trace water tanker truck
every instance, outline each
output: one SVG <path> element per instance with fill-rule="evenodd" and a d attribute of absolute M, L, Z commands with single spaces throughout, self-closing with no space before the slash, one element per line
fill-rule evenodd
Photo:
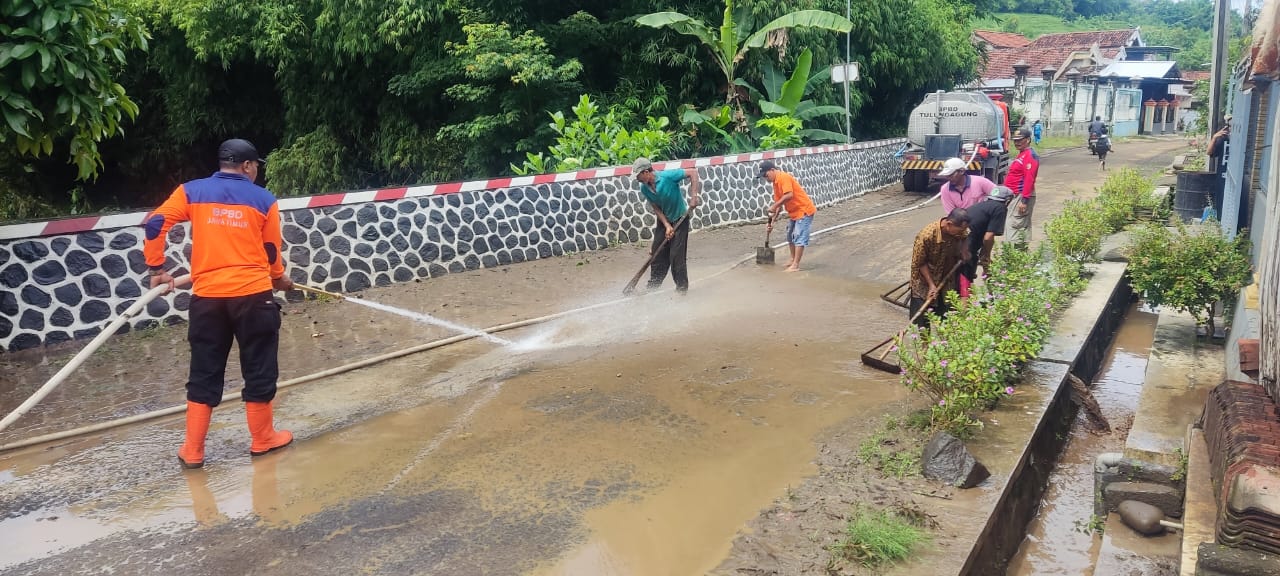
<path fill-rule="evenodd" d="M 907 135 L 908 143 L 902 154 L 903 186 L 907 192 L 925 192 L 931 189 L 931 181 L 948 158 L 958 157 L 968 161 L 968 173 L 984 176 L 998 184 L 1002 184 L 1009 167 L 1011 142 L 1005 142 L 1003 136 L 1007 120 L 1002 110 L 982 92 L 939 92 L 929 94 L 910 114 Z"/>

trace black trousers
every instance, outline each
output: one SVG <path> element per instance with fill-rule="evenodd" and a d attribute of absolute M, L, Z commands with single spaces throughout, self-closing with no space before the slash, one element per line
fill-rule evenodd
<path fill-rule="evenodd" d="M 950 309 L 946 302 L 945 294 L 940 294 L 931 304 L 929 308 L 935 314 L 939 316 L 945 315 Z M 914 317 L 924 304 L 925 299 L 913 295 L 909 298 L 908 307 L 908 318 Z M 927 311 L 914 320 L 914 324 L 922 328 L 927 328 L 930 323 Z"/>
<path fill-rule="evenodd" d="M 651 276 L 646 287 L 650 289 L 655 289 L 661 286 L 670 270 L 678 291 L 687 292 L 689 284 L 687 266 L 687 251 L 690 222 L 687 217 L 680 225 L 676 227 L 674 236 L 659 250 L 666 233 L 665 226 L 659 221 L 656 225 L 654 231 L 655 240 L 650 253 L 656 255 L 651 265 Z"/>
<path fill-rule="evenodd" d="M 191 351 L 191 363 L 187 391 L 187 400 L 216 407 L 222 399 L 228 357 L 233 338 L 239 347 L 241 373 L 245 383 L 242 395 L 245 402 L 269 402 L 274 398 L 277 388 L 279 331 L 281 324 L 280 306 L 275 302 L 271 291 L 237 297 L 207 297 L 193 296 L 190 306 L 188 339 Z"/>

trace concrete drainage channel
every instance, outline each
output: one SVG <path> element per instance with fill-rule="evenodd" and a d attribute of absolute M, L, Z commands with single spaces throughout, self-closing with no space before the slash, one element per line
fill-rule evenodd
<path fill-rule="evenodd" d="M 1018 425 L 1027 426 L 1027 434 L 1012 470 L 1004 482 L 1000 495 L 959 573 L 964 576 L 985 576 L 1003 574 L 1026 536 L 1027 528 L 1038 511 L 1051 475 L 1067 441 L 1077 410 L 1072 398 L 1069 376 L 1073 374 L 1086 382 L 1092 381 L 1102 365 L 1114 334 L 1133 298 L 1133 292 L 1124 276 L 1126 263 L 1104 262 L 1098 265 L 1088 286 L 1062 315 L 1052 336 L 1039 357 L 1027 365 L 1022 387 L 1033 386 L 1047 389 L 1036 416 Z"/>
<path fill-rule="evenodd" d="M 1099 263 L 1087 289 L 1064 312 L 1040 357 L 1028 365 L 1021 388 L 1040 387 L 1045 393 L 1037 405 L 996 409 L 1001 424 L 1017 427 L 1023 441 L 1015 462 L 961 570 L 960 575 L 1025 574 L 1140 574 L 1146 576 L 1178 574 L 1180 554 L 1186 562 L 1181 530 L 1145 537 L 1126 526 L 1116 512 L 1124 501 L 1136 501 L 1152 512 L 1151 525 L 1164 518 L 1176 524 L 1183 515 L 1186 468 L 1183 434 L 1194 420 L 1204 399 L 1193 391 L 1171 401 L 1167 374 L 1162 353 L 1186 332 L 1194 343 L 1194 324 L 1188 325 L 1175 315 L 1157 315 L 1135 308 L 1136 297 L 1129 285 L 1124 261 Z M 1096 392 L 1113 429 L 1096 437 L 1087 430 L 1069 379 L 1073 375 L 1087 383 L 1100 379 Z M 1195 364 L 1177 366 L 1181 372 L 1196 372 L 1209 387 L 1221 380 L 1211 372 L 1216 345 L 1194 346 Z M 1152 441 L 1152 431 L 1162 437 Z"/>

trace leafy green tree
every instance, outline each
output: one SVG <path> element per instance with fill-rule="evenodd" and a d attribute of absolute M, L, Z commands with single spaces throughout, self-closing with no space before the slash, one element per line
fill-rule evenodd
<path fill-rule="evenodd" d="M 101 0 L 9 0 L 0 4 L 0 91 L 0 112 L 8 128 L 0 133 L 0 143 L 13 147 L 20 156 L 36 157 L 54 153 L 55 140 L 68 139 L 67 156 L 76 167 L 78 179 L 85 180 L 95 177 L 103 165 L 97 144 L 103 139 L 123 133 L 123 121 L 137 116 L 138 107 L 114 78 L 120 67 L 126 64 L 126 51 L 132 48 L 146 49 L 147 36 L 137 19 L 128 17 Z"/>
<path fill-rule="evenodd" d="M 726 0 L 722 21 L 717 35 L 701 20 L 676 12 L 657 12 L 640 17 L 636 22 L 640 25 L 656 28 L 669 28 L 681 34 L 692 36 L 708 48 L 724 80 L 723 89 L 726 96 L 726 103 L 736 109 L 738 116 L 735 120 L 740 131 L 745 131 L 749 125 L 742 109 L 741 95 L 736 88 L 738 63 L 745 58 L 748 51 L 755 48 L 786 47 L 786 30 L 794 28 L 816 28 L 843 33 L 850 31 L 851 24 L 848 19 L 830 12 L 818 10 L 804 10 L 788 13 L 753 31 L 753 20 L 748 11 L 742 10 L 735 11 L 733 0 Z"/>
<path fill-rule="evenodd" d="M 557 134 L 556 143 L 548 148 L 549 157 L 541 152 L 528 154 L 523 166 L 510 166 L 513 172 L 520 175 L 562 172 L 598 166 L 612 166 L 629 164 L 639 157 L 662 158 L 673 140 L 667 129 L 670 123 L 667 117 L 648 117 L 643 127 L 629 128 L 625 125 L 626 113 L 615 107 L 601 114 L 601 107 L 587 95 L 582 95 L 576 105 L 572 107 L 573 118 L 568 118 L 561 110 L 551 114 L 551 129 Z"/>
<path fill-rule="evenodd" d="M 1202 70 L 1208 70 L 1212 55 L 1212 37 L 1210 31 L 1179 26 L 1152 25 L 1142 27 L 1143 38 L 1148 45 L 1178 47 L 1179 51 L 1172 55 L 1181 71 Z"/>
<path fill-rule="evenodd" d="M 557 96 L 580 88 L 575 80 L 582 70 L 581 64 L 575 60 L 560 62 L 549 51 L 545 40 L 530 30 L 514 36 L 507 24 L 470 24 L 463 27 L 466 42 L 448 44 L 449 54 L 463 64 L 464 74 L 468 82 L 453 85 L 445 90 L 446 96 L 458 102 L 473 105 L 485 111 L 465 121 L 440 128 L 440 137 L 472 145 L 499 138 L 515 141 L 514 149 L 531 149 L 528 132 L 522 138 L 510 128 L 533 128 L 531 120 L 541 115 L 547 104 L 556 101 Z"/>
<path fill-rule="evenodd" d="M 925 93 L 939 89 L 951 89 L 975 78 L 979 58 L 976 48 L 970 43 L 967 23 L 974 13 L 970 6 L 945 0 L 858 0 L 853 10 L 852 53 L 849 60 L 862 63 L 862 80 L 854 85 L 852 106 L 859 119 L 854 126 L 855 134 L 865 137 L 904 133 L 907 116 Z"/>

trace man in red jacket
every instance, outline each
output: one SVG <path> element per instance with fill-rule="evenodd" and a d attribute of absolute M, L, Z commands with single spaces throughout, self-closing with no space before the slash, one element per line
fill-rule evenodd
<path fill-rule="evenodd" d="M 169 198 L 145 219 L 144 255 L 150 270 L 150 286 L 172 285 L 173 278 L 165 269 L 165 245 L 170 227 L 180 222 L 191 222 L 192 253 L 190 257 L 193 295 L 189 310 L 190 373 L 187 384 L 186 439 L 177 456 L 184 468 L 200 468 L 204 462 L 204 447 L 212 410 L 222 399 L 226 364 L 233 340 L 238 344 L 244 387 L 242 395 L 252 441 L 249 454 L 257 456 L 287 445 L 293 440 L 291 432 L 274 430 L 272 407 L 278 376 L 278 340 L 282 314 L 271 292 L 290 289 L 294 284 L 285 274 L 282 252 L 282 234 L 277 201 L 269 191 L 254 184 L 262 161 L 252 143 L 234 138 L 219 146 L 220 170 L 207 178 L 190 181 L 176 188 Z"/>
<path fill-rule="evenodd" d="M 1014 134 L 1013 143 L 1019 153 L 1016 159 L 1011 163 L 1004 185 L 1012 191 L 1014 196 L 1010 208 L 1010 220 L 1008 228 L 1012 230 L 1010 240 L 1015 246 L 1026 247 L 1031 237 L 1031 220 L 1035 202 L 1035 184 L 1039 167 L 1039 159 L 1031 147 L 1031 132 L 1025 128 L 1021 128 Z"/>

